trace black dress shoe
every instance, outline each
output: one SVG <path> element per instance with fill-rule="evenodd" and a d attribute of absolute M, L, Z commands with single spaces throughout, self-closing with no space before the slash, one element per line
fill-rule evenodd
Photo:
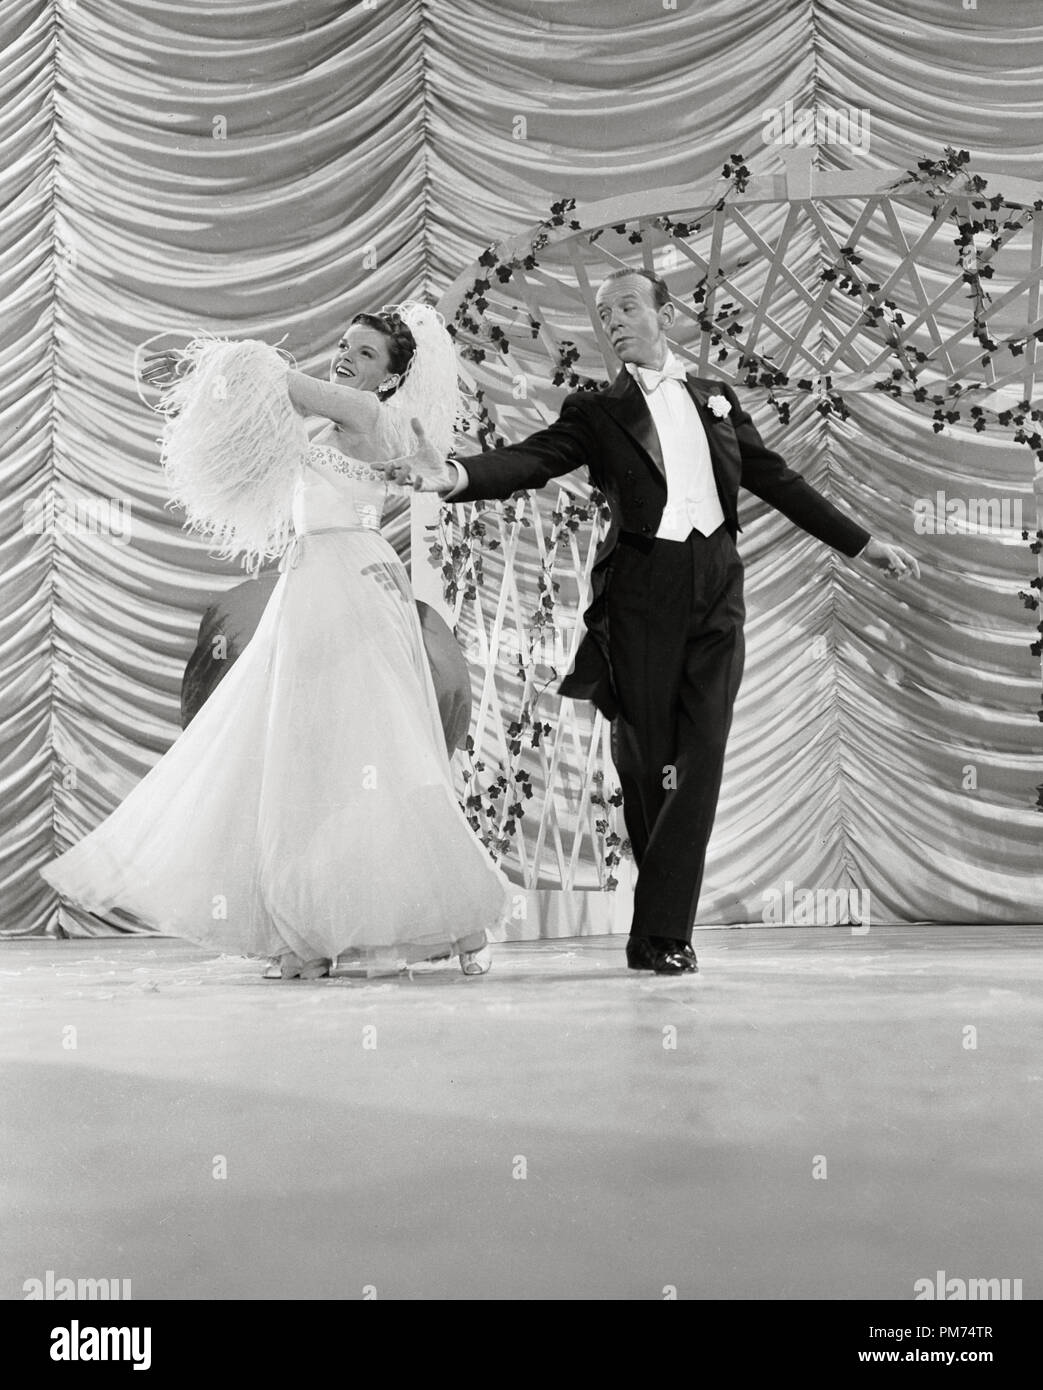
<path fill-rule="evenodd" d="M 628 938 L 626 952 L 628 969 L 647 970 L 663 974 L 677 974 L 698 971 L 697 958 L 690 944 L 680 940 L 655 937 L 632 937 Z"/>

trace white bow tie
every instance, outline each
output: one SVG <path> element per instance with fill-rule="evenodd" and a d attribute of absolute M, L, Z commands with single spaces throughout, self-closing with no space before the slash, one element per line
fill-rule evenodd
<path fill-rule="evenodd" d="M 686 381 L 686 373 L 682 364 L 676 363 L 665 366 L 661 371 L 628 363 L 627 368 L 637 381 L 646 395 L 652 393 L 666 380 L 676 380 L 682 382 Z"/>

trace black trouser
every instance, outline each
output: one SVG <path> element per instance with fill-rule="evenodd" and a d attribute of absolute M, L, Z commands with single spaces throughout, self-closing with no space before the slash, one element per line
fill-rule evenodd
<path fill-rule="evenodd" d="M 714 821 L 734 700 L 741 680 L 744 661 L 743 566 L 730 535 L 722 525 L 709 539 L 694 531 L 684 543 L 622 535 L 613 558 L 607 601 L 610 652 L 620 712 L 613 725 L 613 754 L 621 781 L 624 817 L 638 870 L 631 934 L 690 940 L 703 875 L 706 847 Z"/>

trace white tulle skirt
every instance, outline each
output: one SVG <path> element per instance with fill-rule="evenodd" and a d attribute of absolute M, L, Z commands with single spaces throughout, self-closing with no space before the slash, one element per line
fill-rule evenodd
<path fill-rule="evenodd" d="M 390 545 L 375 531 L 341 529 L 299 537 L 251 642 L 171 749 L 103 824 L 42 872 L 63 897 L 97 914 L 120 908 L 148 925 L 224 952 L 267 957 L 292 951 L 299 956 L 381 965 L 470 950 L 502 937 L 510 900 L 510 887 L 471 830 L 456 799 L 414 601 L 404 569 Z"/>

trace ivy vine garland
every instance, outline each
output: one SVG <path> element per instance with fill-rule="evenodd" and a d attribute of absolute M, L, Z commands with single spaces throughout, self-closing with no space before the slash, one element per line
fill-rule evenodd
<path fill-rule="evenodd" d="M 536 689 L 534 644 L 554 622 L 558 586 L 551 571 L 560 545 L 582 525 L 609 519 L 607 500 L 595 489 L 587 504 L 569 502 L 552 513 L 552 531 L 537 575 L 538 601 L 531 617 L 529 661 L 518 658 L 524 694 L 518 716 L 507 728 L 508 765 L 488 770 L 468 737 L 465 811 L 472 826 L 496 857 L 509 853 L 532 795 L 531 777 L 520 764 L 524 746 L 538 747 L 552 727 L 539 716 L 539 702 L 553 680 Z M 1043 199 L 1016 210 L 1000 195 L 986 193 L 986 180 L 968 172 L 969 152 L 946 146 L 941 159 L 921 159 L 903 186 L 918 186 L 933 205 L 936 218 L 951 196 L 951 180 L 961 177 L 972 215 L 951 211 L 958 264 L 972 304 L 973 335 L 981 349 L 971 364 L 986 367 L 997 350 L 1023 355 L 1030 336 L 996 341 L 987 328 L 989 257 L 1043 209 Z M 861 303 L 865 323 L 879 330 L 894 359 L 871 389 L 933 407 L 932 426 L 936 433 L 965 418 L 977 433 L 988 428 L 987 411 L 972 398 L 985 383 L 948 383 L 943 391 L 933 391 L 919 380 L 931 356 L 901 339 L 904 317 L 896 301 L 880 296 L 881 286 L 863 276 L 855 247 L 845 246 L 837 263 L 823 268 L 819 279 Z M 711 316 L 704 310 L 711 289 L 727 280 L 722 269 L 712 288 L 704 277 L 691 293 L 700 326 L 721 365 L 735 355 L 744 386 L 762 389 L 783 426 L 790 422 L 790 403 L 776 394 L 782 387 L 815 394 L 818 412 L 847 420 L 850 411 L 831 378 L 792 380 L 768 355 L 746 349 L 735 341 L 744 333 L 736 303 L 725 299 Z M 493 282 L 506 286 L 518 269 L 534 270 L 554 228 L 583 229 L 573 214 L 576 200 L 568 197 L 553 204 L 523 253 L 504 260 L 493 243 L 477 258 L 483 273 L 465 290 L 447 330 L 454 338 L 462 331 L 489 344 L 467 343 L 459 348 L 463 359 L 480 364 L 490 351 L 505 355 L 512 346 L 502 326 L 483 320 Z M 446 504 L 429 554 L 441 571 L 447 603 L 473 599 L 483 579 L 482 553 L 501 548 L 479 516 L 464 523 L 453 540 L 454 507 Z M 620 788 L 606 792 L 600 773 L 590 799 L 596 810 L 595 828 L 600 838 L 604 888 L 616 887 L 615 870 L 630 844 L 612 830 L 608 811 L 622 804 Z M 1043 462 L 1043 410 L 1026 400 L 995 415 L 996 423 Z M 576 391 L 597 390 L 602 384 L 575 371 L 580 352 L 574 342 L 561 341 L 550 383 Z M 505 444 L 480 387 L 473 396 L 477 444 L 482 450 Z M 498 512 L 506 525 L 527 526 L 522 492 L 509 501 L 484 503 L 484 510 Z M 752 173 L 739 153 L 723 166 L 722 175 L 736 194 L 744 193 Z M 701 229 L 701 221 L 682 222 L 660 215 L 651 224 L 672 238 L 685 240 Z M 1037 571 L 1017 594 L 1025 608 L 1039 615 L 1043 580 Z M 625 222 L 612 227 L 636 246 L 645 239 L 640 227 Z M 1043 549 L 1043 529 L 1021 534 L 1037 561 Z M 1043 621 L 1037 621 L 1032 655 L 1043 656 Z M 541 324 L 528 314 L 530 338 L 539 336 Z M 1037 788 L 1037 809 L 1043 810 L 1043 785 Z M 588 242 L 596 242 L 605 229 L 588 232 Z M 1043 344 L 1043 327 L 1030 335 Z M 713 207 L 719 211 L 726 203 L 727 193 Z M 1037 718 L 1043 723 L 1043 692 Z"/>

